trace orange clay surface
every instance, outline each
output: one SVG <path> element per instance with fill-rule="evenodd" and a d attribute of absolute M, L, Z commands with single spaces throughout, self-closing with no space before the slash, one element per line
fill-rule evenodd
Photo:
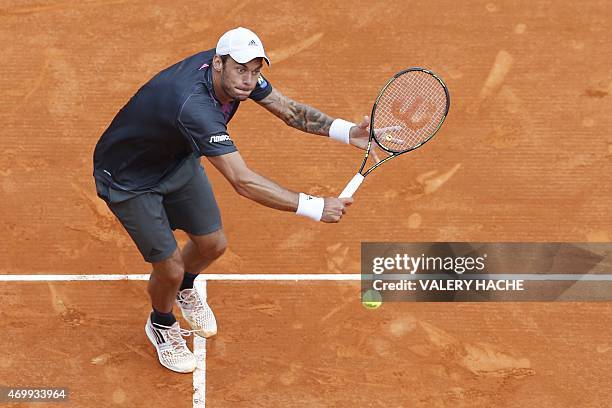
<path fill-rule="evenodd" d="M 4 275 L 148 273 L 149 269 L 118 222 L 94 192 L 91 157 L 96 142 L 119 108 L 155 73 L 190 54 L 213 47 L 224 30 L 240 25 L 254 29 L 264 41 L 273 65 L 263 73 L 282 93 L 334 115 L 355 121 L 368 112 L 379 89 L 392 74 L 408 66 L 424 66 L 438 73 L 448 84 L 452 97 L 451 112 L 439 135 L 421 149 L 384 165 L 365 180 L 348 215 L 337 225 L 326 225 L 263 207 L 238 196 L 226 181 L 204 161 L 222 211 L 229 249 L 209 273 L 358 273 L 361 241 L 610 241 L 612 188 L 612 60 L 609 52 L 612 5 L 609 1 L 400 1 L 341 3 L 330 2 L 82 0 L 0 1 L 0 273 Z M 372 312 L 360 306 L 358 283 L 208 282 L 209 299 L 219 322 L 219 334 L 207 343 L 207 407 L 609 407 L 612 400 L 612 305 L 608 303 L 438 303 L 389 303 Z M 145 282 L 0 283 L 0 384 L 26 387 L 68 386 L 72 394 L 66 407 L 192 407 L 192 376 L 172 373 L 160 366 L 143 330 L 149 307 Z M 250 101 L 244 104 L 230 125 L 230 133 L 250 167 L 292 190 L 321 195 L 336 195 L 353 175 L 363 154 L 357 150 L 293 130 Z"/>

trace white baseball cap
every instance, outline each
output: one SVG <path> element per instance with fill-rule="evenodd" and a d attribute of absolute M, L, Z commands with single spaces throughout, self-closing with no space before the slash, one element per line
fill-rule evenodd
<path fill-rule="evenodd" d="M 222 35 L 219 40 L 216 47 L 216 54 L 221 55 L 229 55 L 237 62 L 243 64 L 248 62 L 255 58 L 264 58 L 267 64 L 270 65 L 270 62 L 266 55 L 262 42 L 256 34 L 250 30 L 242 27 L 239 27 L 226 32 Z"/>

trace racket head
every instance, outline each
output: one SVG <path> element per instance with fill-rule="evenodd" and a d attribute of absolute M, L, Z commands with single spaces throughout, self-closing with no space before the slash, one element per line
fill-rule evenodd
<path fill-rule="evenodd" d="M 370 130 L 370 143 L 372 139 L 384 150 L 393 154 L 399 154 L 411 151 L 421 146 L 432 138 L 444 123 L 450 107 L 450 96 L 446 85 L 441 78 L 431 71 L 420 67 L 412 67 L 399 72 L 392 77 L 381 90 L 372 108 Z"/>

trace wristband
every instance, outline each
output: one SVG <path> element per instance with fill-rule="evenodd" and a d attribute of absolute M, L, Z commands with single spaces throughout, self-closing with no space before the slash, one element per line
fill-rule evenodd
<path fill-rule="evenodd" d="M 339 118 L 333 121 L 330 127 L 329 133 L 329 137 L 334 140 L 342 142 L 349 145 L 349 138 L 350 130 L 353 126 L 357 125 L 353 123 Z"/>
<path fill-rule="evenodd" d="M 316 221 L 320 221 L 323 213 L 324 205 L 324 199 L 320 197 L 311 196 L 303 193 L 299 193 L 299 197 L 298 206 L 296 214 L 308 217 Z"/>

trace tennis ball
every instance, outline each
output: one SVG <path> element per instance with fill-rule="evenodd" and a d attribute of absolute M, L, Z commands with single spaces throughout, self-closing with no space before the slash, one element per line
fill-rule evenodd
<path fill-rule="evenodd" d="M 387 141 L 391 141 L 392 140 L 392 136 L 390 134 L 386 134 L 386 136 L 385 136 Z"/>
<path fill-rule="evenodd" d="M 382 305 L 382 295 L 377 290 L 371 289 L 362 294 L 362 304 L 365 308 L 370 309 L 376 309 Z"/>

